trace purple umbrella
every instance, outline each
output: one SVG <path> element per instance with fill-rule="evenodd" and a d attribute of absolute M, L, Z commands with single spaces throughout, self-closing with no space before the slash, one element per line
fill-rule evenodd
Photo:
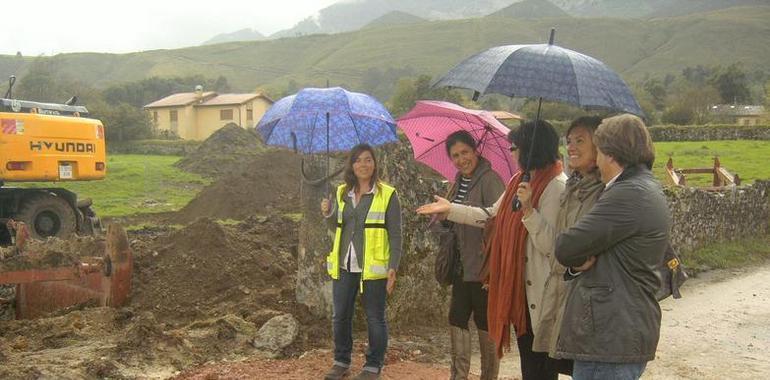
<path fill-rule="evenodd" d="M 510 144 L 507 139 L 508 128 L 497 120 L 490 112 L 479 110 L 471 110 L 452 103 L 440 101 L 418 101 L 413 109 L 397 120 L 397 125 L 405 134 L 410 141 L 415 159 L 427 165 L 449 180 L 454 181 L 457 171 L 447 153 L 445 146 L 445 141 L 450 134 L 459 130 L 466 130 L 476 139 L 479 153 L 490 162 L 494 171 L 506 182 L 518 171 L 517 165 L 512 159 L 510 153 Z"/>

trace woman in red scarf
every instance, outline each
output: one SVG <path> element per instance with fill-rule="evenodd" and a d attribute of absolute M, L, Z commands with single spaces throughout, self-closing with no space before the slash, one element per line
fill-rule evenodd
<path fill-rule="evenodd" d="M 558 379 L 558 361 L 548 357 L 548 346 L 532 348 L 535 340 L 550 341 L 550 337 L 539 336 L 538 331 L 553 331 L 552 326 L 541 326 L 543 304 L 550 301 L 542 298 L 548 282 L 561 276 L 557 269 L 553 252 L 540 250 L 535 238 L 529 235 L 523 220 L 555 226 L 559 208 L 559 199 L 566 182 L 558 152 L 559 135 L 547 121 L 526 122 L 509 134 L 512 155 L 517 159 L 521 168 L 528 168 L 530 182 L 522 182 L 522 172 L 517 173 L 510 181 L 505 192 L 493 206 L 487 209 L 455 204 L 437 196 L 436 202 L 418 207 L 417 212 L 421 214 L 441 214 L 452 222 L 484 227 L 489 217 L 496 216 L 495 231 L 489 251 L 487 283 L 489 287 L 488 312 L 488 326 L 490 338 L 495 341 L 498 355 L 502 356 L 503 350 L 510 347 L 510 325 L 513 324 L 520 354 L 523 379 Z M 512 206 L 517 195 L 521 196 L 521 208 L 514 210 Z"/>

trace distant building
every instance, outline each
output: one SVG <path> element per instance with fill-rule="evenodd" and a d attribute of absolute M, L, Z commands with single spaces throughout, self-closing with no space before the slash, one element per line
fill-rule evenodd
<path fill-rule="evenodd" d="M 198 85 L 195 92 L 173 94 L 144 106 L 145 111 L 149 112 L 154 124 L 159 131 L 170 131 L 184 139 L 195 140 L 204 140 L 214 132 L 227 124 L 233 123 L 244 128 L 255 126 L 274 101 L 259 93 L 243 94 L 218 94 L 214 92 L 205 92 Z"/>
<path fill-rule="evenodd" d="M 721 105 L 714 105 L 710 107 L 710 113 L 714 120 L 719 123 L 724 123 L 748 126 L 759 125 L 765 123 L 768 115 L 766 113 L 765 107 L 760 105 L 733 105 L 723 104 Z"/>

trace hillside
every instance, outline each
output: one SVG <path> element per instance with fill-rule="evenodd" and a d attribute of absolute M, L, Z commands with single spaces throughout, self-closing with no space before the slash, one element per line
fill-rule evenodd
<path fill-rule="evenodd" d="M 220 43 L 239 41 L 257 41 L 265 39 L 264 35 L 257 31 L 249 28 L 245 28 L 231 33 L 225 33 L 217 35 L 210 39 L 202 43 L 202 45 L 208 45 Z"/>
<path fill-rule="evenodd" d="M 556 44 L 582 52 L 602 60 L 628 80 L 640 79 L 649 74 L 679 73 L 686 66 L 728 64 L 741 61 L 747 70 L 764 70 L 770 73 L 770 50 L 766 47 L 770 38 L 770 6 L 732 8 L 722 11 L 678 17 L 648 20 L 567 18 L 540 20 L 518 20 L 492 17 L 449 21 L 436 21 L 382 28 L 369 28 L 358 31 L 333 35 L 319 35 L 254 42 L 237 42 L 172 50 L 158 50 L 127 54 L 62 54 L 49 58 L 61 74 L 97 87 L 155 76 L 179 76 L 201 74 L 209 77 L 226 76 L 234 91 L 251 91 L 258 86 L 283 90 L 291 79 L 304 85 L 324 85 L 325 81 L 358 89 L 372 70 L 407 68 L 418 74 L 440 75 L 465 57 L 495 45 L 519 43 L 544 43 L 551 26 L 557 27 Z M 32 59 L 0 55 L 0 79 L 15 72 L 18 77 Z"/>
<path fill-rule="evenodd" d="M 365 26 L 365 28 L 378 27 L 385 27 L 399 25 L 412 24 L 416 23 L 425 22 L 426 20 L 417 16 L 405 12 L 397 11 L 392 11 L 372 21 Z"/>
<path fill-rule="evenodd" d="M 554 4 L 573 16 L 586 17 L 646 18 L 681 16 L 702 12 L 719 10 L 737 6 L 760 5 L 768 5 L 768 0 L 551 0 Z"/>
<path fill-rule="evenodd" d="M 696 13 L 709 12 L 733 7 L 744 6 L 752 6 L 769 5 L 770 3 L 768 0 L 672 0 L 646 16 L 652 18 L 680 16 Z"/>
<path fill-rule="evenodd" d="M 489 15 L 489 17 L 501 17 L 519 19 L 557 18 L 569 17 L 569 14 L 557 6 L 547 0 L 525 0 L 514 4 L 513 4 Z"/>
<path fill-rule="evenodd" d="M 376 19 L 393 11 L 404 12 L 425 19 L 436 20 L 459 19 L 482 16 L 502 8 L 517 0 L 476 0 L 472 1 L 460 0 L 358 0 L 356 1 L 340 1 L 327 7 L 308 17 L 291 28 L 271 35 L 272 38 L 287 37 L 320 33 L 337 33 L 358 30 Z"/>

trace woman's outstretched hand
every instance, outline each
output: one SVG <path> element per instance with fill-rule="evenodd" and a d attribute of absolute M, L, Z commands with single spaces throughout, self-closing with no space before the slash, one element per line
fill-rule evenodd
<path fill-rule="evenodd" d="M 434 196 L 435 202 L 423 205 L 417 208 L 416 211 L 417 213 L 422 215 L 447 214 L 450 210 L 451 203 L 446 199 L 442 197 L 438 196 Z"/>

